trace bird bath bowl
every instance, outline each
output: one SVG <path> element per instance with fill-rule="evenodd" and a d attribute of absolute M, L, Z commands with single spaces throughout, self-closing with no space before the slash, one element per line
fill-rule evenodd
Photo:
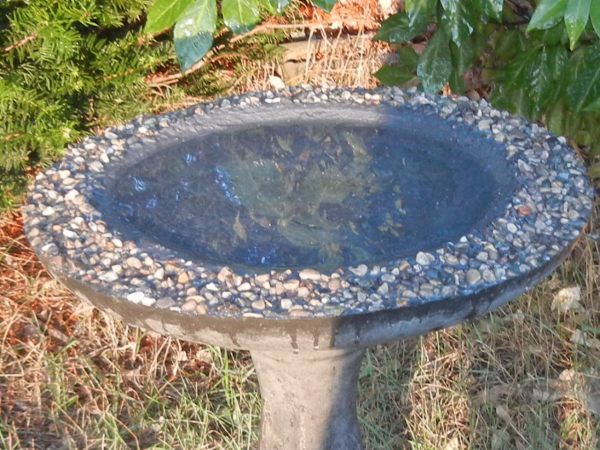
<path fill-rule="evenodd" d="M 27 237 L 49 271 L 82 298 L 132 324 L 181 339 L 250 351 L 257 371 L 263 402 L 261 449 L 361 449 L 356 414 L 356 383 L 362 355 L 368 346 L 423 334 L 489 312 L 533 286 L 560 264 L 585 225 L 592 207 L 592 191 L 584 168 L 565 141 L 522 119 L 463 98 L 438 97 L 393 89 L 358 91 L 296 89 L 230 98 L 113 128 L 70 148 L 64 160 L 38 176 L 24 208 Z"/>

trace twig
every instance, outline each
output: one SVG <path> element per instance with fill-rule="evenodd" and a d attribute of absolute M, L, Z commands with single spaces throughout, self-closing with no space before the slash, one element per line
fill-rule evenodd
<path fill-rule="evenodd" d="M 213 61 L 215 56 L 228 45 L 240 41 L 253 35 L 275 30 L 286 30 L 308 28 L 309 30 L 331 28 L 333 26 L 333 22 L 316 22 L 308 23 L 304 22 L 295 24 L 280 24 L 266 23 L 258 26 L 246 33 L 235 36 L 226 43 L 217 46 L 207 52 L 205 56 L 186 71 L 157 78 L 148 83 L 151 86 L 161 86 L 172 84 L 198 70 Z M 359 25 L 369 22 L 365 20 L 352 21 Z"/>
<path fill-rule="evenodd" d="M 14 43 L 3 49 L 4 52 L 7 53 L 15 49 L 23 46 L 37 37 L 37 33 L 33 33 Z"/>

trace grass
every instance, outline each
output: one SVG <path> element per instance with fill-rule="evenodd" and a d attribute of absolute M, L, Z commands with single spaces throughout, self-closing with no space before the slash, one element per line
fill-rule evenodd
<path fill-rule="evenodd" d="M 183 342 L 130 327 L 80 301 L 49 276 L 35 258 L 25 240 L 19 213 L 13 210 L 0 216 L 0 449 L 249 449 L 255 445 L 260 409 L 257 380 L 248 354 Z M 468 323 L 423 337 L 369 349 L 360 372 L 359 416 L 367 449 L 455 450 L 460 449 L 600 449 L 600 202 L 593 222 L 569 258 L 556 273 L 527 294 L 495 312 Z M 321 49 L 330 49 L 319 59 L 314 51 L 307 52 L 302 82 L 373 86 L 372 72 L 385 50 L 375 46 L 356 51 L 363 38 L 337 40 L 323 34 Z M 278 61 L 264 64 L 245 62 L 239 84 L 228 88 L 237 91 L 267 88 L 269 76 L 278 74 Z M 580 307 L 560 313 L 551 307 L 554 296 L 563 288 L 581 287 Z"/>
<path fill-rule="evenodd" d="M 255 442 L 260 410 L 257 381 L 248 354 L 182 342 L 129 327 L 73 297 L 44 271 L 32 254 L 22 234 L 19 214 L 11 213 L 0 221 L 0 449 L 114 449 L 137 448 L 168 449 L 250 449 Z M 360 372 L 359 418 L 368 449 L 597 449 L 600 445 L 600 348 L 594 340 L 572 342 L 573 333 L 578 330 L 589 338 L 600 337 L 600 245 L 590 235 L 582 240 L 562 268 L 528 294 L 493 313 L 469 323 L 423 337 L 370 349 Z M 559 313 L 551 308 L 552 298 L 562 287 L 581 286 L 581 308 Z"/>

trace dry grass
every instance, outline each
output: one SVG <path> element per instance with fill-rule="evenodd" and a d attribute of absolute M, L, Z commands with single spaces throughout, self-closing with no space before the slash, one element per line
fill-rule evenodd
<path fill-rule="evenodd" d="M 48 275 L 34 257 L 23 236 L 19 213 L 13 212 L 0 217 L 0 449 L 122 449 L 126 448 L 185 449 L 248 449 L 253 445 L 260 408 L 256 379 L 248 355 L 178 341 L 124 326 L 120 321 L 80 302 Z M 401 343 L 374 348 L 368 352 L 361 371 L 359 413 L 368 449 L 600 449 L 600 231 L 598 213 L 587 237 L 583 238 L 569 260 L 551 277 L 529 293 L 496 312 L 470 323 Z M 365 33 L 353 37 L 344 39 L 323 33 L 321 56 L 309 47 L 303 62 L 306 68 L 301 82 L 373 86 L 371 74 L 385 56 L 385 49 L 364 39 Z M 233 90 L 267 89 L 269 76 L 282 75 L 281 60 L 265 64 L 249 63 L 245 76 Z M 552 299 L 564 287 L 581 286 L 581 306 L 561 313 L 551 308 Z"/>

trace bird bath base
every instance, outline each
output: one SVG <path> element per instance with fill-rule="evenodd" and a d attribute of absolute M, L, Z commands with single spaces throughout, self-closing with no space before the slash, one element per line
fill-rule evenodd
<path fill-rule="evenodd" d="M 348 450 L 362 448 L 356 413 L 357 380 L 361 359 L 366 347 L 424 334 L 489 312 L 535 285 L 564 259 L 592 213 L 592 189 L 583 166 L 565 142 L 533 124 L 465 98 L 438 97 L 394 89 L 367 91 L 292 89 L 276 93 L 250 94 L 126 124 L 72 147 L 63 161 L 38 176 L 24 208 L 26 235 L 46 268 L 80 297 L 134 325 L 177 338 L 251 352 L 264 402 L 260 448 L 266 450 Z"/>
<path fill-rule="evenodd" d="M 315 351 L 308 353 L 250 351 L 257 373 L 263 405 L 260 450 L 311 449 L 318 450 L 341 449 L 357 450 L 362 448 L 356 410 L 358 377 L 364 350 L 359 348 L 349 350 L 335 350 Z"/>

